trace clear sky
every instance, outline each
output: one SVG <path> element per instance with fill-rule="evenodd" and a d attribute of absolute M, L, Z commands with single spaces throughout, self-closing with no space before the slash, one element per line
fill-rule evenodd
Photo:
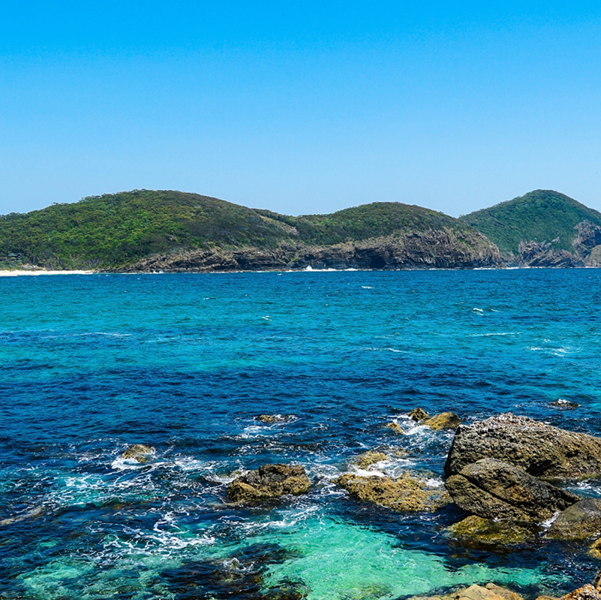
<path fill-rule="evenodd" d="M 556 189 L 601 211 L 601 2 L 546 1 L 410 2 L 304 1 L 300 2 L 143 0 L 83 2 L 0 0 L 0 213 L 41 208 L 55 202 L 73 202 L 84 196 L 139 188 L 184 190 L 219 197 L 233 202 L 293 214 L 324 212 L 373 201 L 397 201 L 426 206 L 457 216 L 539 188 Z"/>

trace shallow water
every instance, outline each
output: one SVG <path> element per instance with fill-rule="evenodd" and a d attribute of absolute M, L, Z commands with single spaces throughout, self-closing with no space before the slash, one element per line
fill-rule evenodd
<path fill-rule="evenodd" d="M 35 598 L 291 598 L 402 598 L 480 582 L 506 584 L 530 598 L 546 592 L 563 593 L 590 580 L 599 567 L 582 546 L 543 542 L 504 553 L 488 549 L 468 549 L 445 536 L 443 527 L 463 517 L 453 506 L 429 515 L 400 514 L 354 502 L 331 483 L 357 453 L 380 446 L 408 452 L 376 466 L 381 473 L 397 475 L 408 469 L 438 483 L 453 434 L 413 426 L 405 414 L 418 405 L 431 413 L 452 409 L 468 422 L 507 410 L 570 429 L 601 435 L 600 353 L 601 270 L 514 270 L 506 271 L 355 272 L 157 275 L 98 275 L 0 279 L 0 337 L 0 596 Z M 225 488 L 235 471 L 275 461 L 304 464 L 315 485 L 309 495 L 249 509 L 226 504 Z M 144 466 L 119 458 L 129 443 L 154 445 L 157 454 Z M 294 415 L 287 423 L 265 425 L 253 419 L 262 412 Z M 601 482 L 587 481 L 571 485 L 580 495 L 601 496 Z M 396 418 L 407 434 L 397 437 L 380 426 Z M 559 398 L 581 405 L 572 412 L 550 405 Z"/>

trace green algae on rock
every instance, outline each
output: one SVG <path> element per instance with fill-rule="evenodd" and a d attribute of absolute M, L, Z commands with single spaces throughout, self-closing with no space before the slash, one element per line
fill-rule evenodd
<path fill-rule="evenodd" d="M 140 463 L 144 463 L 148 461 L 149 457 L 155 453 L 155 449 L 149 446 L 141 444 L 132 444 L 123 452 L 122 457 L 123 459 L 134 460 Z"/>
<path fill-rule="evenodd" d="M 366 452 L 361 454 L 354 458 L 351 463 L 363 470 L 374 464 L 387 459 L 387 455 L 383 452 L 371 451 Z"/>
<path fill-rule="evenodd" d="M 274 464 L 266 464 L 237 478 L 227 486 L 227 495 L 235 502 L 249 502 L 280 497 L 287 494 L 298 495 L 308 492 L 311 486 L 311 482 L 302 466 L 296 465 Z"/>
<path fill-rule="evenodd" d="M 427 426 L 432 430 L 455 429 L 461 425 L 461 421 L 455 413 L 451 412 L 443 412 L 425 420 L 421 421 L 421 425 Z"/>
<path fill-rule="evenodd" d="M 396 511 L 409 512 L 434 511 L 450 503 L 450 498 L 444 489 L 428 487 L 424 482 L 407 474 L 403 474 L 400 478 L 394 479 L 389 477 L 373 476 L 360 476 L 353 474 L 344 474 L 335 481 L 337 485 L 346 490 L 354 498 L 360 501 L 366 501 L 387 507 Z"/>
<path fill-rule="evenodd" d="M 452 525 L 445 530 L 454 538 L 460 539 L 465 543 L 473 543 L 477 545 L 506 546 L 510 546 L 522 544 L 533 538 L 534 534 L 533 531 L 519 524 L 512 522 L 482 518 L 472 514 L 463 520 Z"/>

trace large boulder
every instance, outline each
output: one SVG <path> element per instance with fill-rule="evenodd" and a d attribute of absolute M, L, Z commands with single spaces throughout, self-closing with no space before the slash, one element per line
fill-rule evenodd
<path fill-rule="evenodd" d="M 588 498 L 580 501 L 572 505 L 560 513 L 554 521 L 545 536 L 548 538 L 571 540 L 581 540 L 601 536 L 601 499 Z"/>
<path fill-rule="evenodd" d="M 486 457 L 499 459 L 521 467 L 529 473 L 542 479 L 585 477 L 591 477 L 601 474 L 601 439 L 582 433 L 569 432 L 525 417 L 517 416 L 507 413 L 467 425 L 461 425 L 457 431 L 445 465 L 445 474 L 449 476 L 459 473 L 464 467 Z"/>
<path fill-rule="evenodd" d="M 347 491 L 354 498 L 360 501 L 369 502 L 385 506 L 396 511 L 410 512 L 433 511 L 449 503 L 450 499 L 443 488 L 432 488 L 420 480 L 407 474 L 395 479 L 389 477 L 371 476 L 361 476 L 354 474 L 344 474 L 336 480 L 336 484 Z"/>
<path fill-rule="evenodd" d="M 408 416 L 413 420 L 419 422 L 430 418 L 429 414 L 426 413 L 423 409 L 419 408 L 416 408 L 409 412 Z"/>
<path fill-rule="evenodd" d="M 470 513 L 484 518 L 510 520 L 520 522 L 539 522 L 550 518 L 556 513 L 579 501 L 579 497 L 535 478 L 522 469 L 500 460 L 487 458 L 466 466 L 458 473 L 447 479 L 446 487 L 454 501 L 460 508 Z"/>
<path fill-rule="evenodd" d="M 311 486 L 311 482 L 302 466 L 279 464 L 266 464 L 237 478 L 228 485 L 226 494 L 235 502 L 250 502 L 283 496 L 289 494 L 298 495 L 308 492 Z"/>
<path fill-rule="evenodd" d="M 488 582 L 484 587 L 475 584 L 465 589 L 457 591 L 452 598 L 456 600 L 468 600 L 472 601 L 489 600 L 521 600 L 522 597 L 510 590 Z"/>

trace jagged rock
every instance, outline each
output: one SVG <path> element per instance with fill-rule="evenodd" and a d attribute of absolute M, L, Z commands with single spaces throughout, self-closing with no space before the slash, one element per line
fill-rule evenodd
<path fill-rule="evenodd" d="M 276 423 L 283 423 L 289 421 L 293 417 L 289 415 L 273 414 L 262 414 L 254 418 L 259 422 L 271 424 Z"/>
<path fill-rule="evenodd" d="M 577 267 L 584 267 L 584 261 L 576 255 L 565 250 L 554 248 L 551 243 L 547 242 L 521 241 L 518 250 L 519 251 L 520 263 L 525 266 L 536 267 L 552 267 L 556 268 Z"/>
<path fill-rule="evenodd" d="M 141 444 L 132 444 L 123 452 L 122 457 L 124 459 L 129 459 L 137 461 L 139 463 L 144 463 L 148 461 L 149 457 L 155 453 L 155 449 L 149 446 Z"/>
<path fill-rule="evenodd" d="M 421 422 L 421 424 L 429 427 L 434 430 L 455 429 L 461 424 L 461 422 L 457 415 L 451 412 L 443 412 Z"/>
<path fill-rule="evenodd" d="M 447 531 L 455 538 L 478 545 L 509 546 L 521 544 L 533 538 L 533 532 L 529 529 L 513 522 L 483 518 L 473 515 L 447 528 Z"/>
<path fill-rule="evenodd" d="M 588 538 L 597 537 L 601 535 L 601 499 L 588 498 L 580 501 L 572 505 L 560 513 L 554 521 L 545 536 L 548 538 L 570 540 L 580 540 Z"/>
<path fill-rule="evenodd" d="M 430 418 L 429 414 L 428 414 L 423 410 L 420 408 L 416 408 L 411 411 L 408 414 L 411 419 L 418 422 L 425 420 Z"/>
<path fill-rule="evenodd" d="M 522 469 L 508 463 L 494 459 L 486 458 L 466 466 L 457 474 L 450 477 L 445 484 L 455 503 L 462 509 L 470 513 L 484 518 L 510 520 L 520 522 L 538 522 L 551 518 L 557 511 L 561 511 L 580 500 L 577 496 L 535 478 Z"/>
<path fill-rule="evenodd" d="M 289 494 L 298 495 L 308 492 L 311 486 L 311 482 L 302 466 L 296 465 L 274 464 L 266 464 L 237 478 L 227 486 L 227 494 L 234 502 L 249 502 L 281 496 Z"/>
<path fill-rule="evenodd" d="M 402 428 L 398 423 L 393 421 L 388 423 L 384 425 L 384 428 L 388 429 L 397 434 L 402 434 L 404 433 Z"/>
<path fill-rule="evenodd" d="M 336 484 L 348 491 L 350 495 L 358 500 L 370 502 L 385 506 L 396 511 L 410 512 L 429 511 L 434 511 L 447 504 L 451 500 L 443 489 L 431 488 L 421 481 L 406 474 L 397 479 L 387 477 L 371 476 L 366 477 L 353 474 L 344 474 L 336 480 Z"/>
<path fill-rule="evenodd" d="M 564 399 L 558 399 L 550 403 L 550 405 L 562 409 L 572 410 L 577 408 L 580 406 L 578 403 Z"/>
<path fill-rule="evenodd" d="M 557 478 L 592 477 L 601 473 L 601 439 L 586 434 L 566 431 L 525 417 L 517 416 L 507 413 L 467 425 L 461 425 L 457 431 L 444 468 L 445 474 L 449 476 L 456 474 L 466 466 L 486 457 L 495 458 L 521 467 L 534 476 L 550 479 Z"/>
<path fill-rule="evenodd" d="M 386 454 L 380 452 L 372 451 L 368 451 L 363 453 L 355 458 L 352 463 L 356 465 L 361 469 L 366 469 L 375 463 L 386 460 L 387 458 Z"/>
<path fill-rule="evenodd" d="M 560 598 L 563 600 L 600 600 L 601 598 L 599 594 L 591 584 L 587 584 Z"/>

